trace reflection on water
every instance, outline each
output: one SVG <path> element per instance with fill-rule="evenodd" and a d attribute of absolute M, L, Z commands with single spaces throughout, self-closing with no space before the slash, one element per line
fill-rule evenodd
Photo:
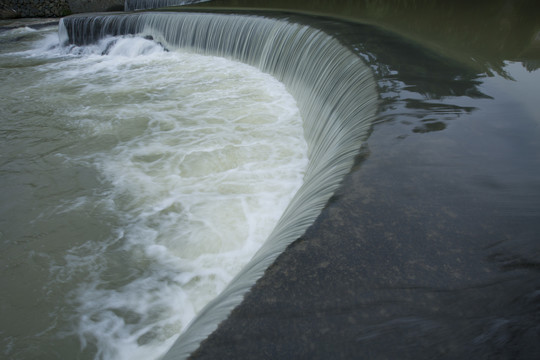
<path fill-rule="evenodd" d="M 410 359 L 429 358 L 540 359 L 540 276 L 540 115 L 538 96 L 540 92 L 538 1 L 482 1 L 470 2 L 430 1 L 272 1 L 216 0 L 203 6 L 216 6 L 284 9 L 346 17 L 354 22 L 282 14 L 278 15 L 316 26 L 337 37 L 366 61 L 376 74 L 382 103 L 378 120 L 357 164 L 315 225 L 277 260 L 233 314 L 200 348 L 193 358 L 274 358 L 347 359 L 356 357 Z"/>
<path fill-rule="evenodd" d="M 235 9 L 276 9 L 336 17 L 347 20 L 373 24 L 399 34 L 409 39 L 422 43 L 426 47 L 446 56 L 458 60 L 485 72 L 504 73 L 504 60 L 522 60 L 529 70 L 538 69 L 540 50 L 540 26 L 538 22 L 538 14 L 540 10 L 540 2 L 533 0 L 514 1 L 508 0 L 452 1 L 420 0 L 414 1 L 394 0 L 275 0 L 270 2 L 265 0 L 215 0 L 201 5 L 200 7 Z"/>
<path fill-rule="evenodd" d="M 411 127 L 413 133 L 423 133 L 445 130 L 448 122 L 475 111 L 474 101 L 469 105 L 462 105 L 454 100 L 459 98 L 482 99 L 493 99 L 482 88 L 482 81 L 486 76 L 455 60 L 449 59 L 433 51 L 373 27 L 359 24 L 344 24 L 326 20 L 322 25 L 326 30 L 339 34 L 341 39 L 350 43 L 350 47 L 370 65 L 379 78 L 379 89 L 383 101 L 379 121 L 387 121 L 396 120 Z"/>
<path fill-rule="evenodd" d="M 287 356 L 316 359 L 365 357 L 407 359 L 432 358 L 529 359 L 539 358 L 540 271 L 540 121 L 540 73 L 538 69 L 537 36 L 540 22 L 532 18 L 534 2 L 477 2 L 465 5 L 459 2 L 393 2 L 342 2 L 350 7 L 335 6 L 328 14 L 364 12 L 357 19 L 373 22 L 380 26 L 343 22 L 328 18 L 302 18 L 296 15 L 284 15 L 317 26 L 334 35 L 366 61 L 376 73 L 382 101 L 378 121 L 352 173 L 312 228 L 280 257 L 248 295 L 246 299 L 193 356 L 197 359 L 224 357 L 240 359 Z M 277 2 L 271 6 L 290 9 L 302 2 Z M 319 11 L 330 2 L 314 1 L 308 11 Z M 216 2 L 242 5 L 243 1 Z M 387 29 L 403 29 L 397 35 Z"/>

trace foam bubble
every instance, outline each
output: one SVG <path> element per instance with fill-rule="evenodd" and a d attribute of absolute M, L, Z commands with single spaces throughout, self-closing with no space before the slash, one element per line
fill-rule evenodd
<path fill-rule="evenodd" d="M 70 250 L 64 267 L 55 269 L 58 281 L 74 283 L 68 298 L 73 327 L 67 334 L 77 334 L 83 346 L 97 346 L 97 357 L 121 359 L 146 359 L 159 356 L 202 307 L 219 293 L 262 244 L 301 183 L 307 160 L 307 147 L 303 138 L 302 123 L 294 100 L 277 80 L 247 65 L 220 58 L 177 52 L 169 52 L 150 40 L 132 37 L 107 39 L 92 47 L 51 50 L 64 61 L 41 67 L 43 71 L 52 71 L 45 79 L 49 87 L 54 87 L 68 127 L 80 136 L 80 154 L 63 154 L 68 163 L 90 166 L 99 171 L 103 184 L 94 198 L 78 197 L 76 203 L 66 204 L 58 213 L 85 208 L 99 209 L 101 216 L 115 218 L 110 235 L 74 247 Z"/>

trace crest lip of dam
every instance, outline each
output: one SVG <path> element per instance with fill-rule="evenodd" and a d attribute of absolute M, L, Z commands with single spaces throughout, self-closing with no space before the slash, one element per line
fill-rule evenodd
<path fill-rule="evenodd" d="M 282 81 L 297 101 L 304 124 L 304 132 L 308 147 L 308 165 L 303 184 L 288 206 L 268 239 L 250 261 L 222 292 L 201 311 L 164 358 L 186 358 L 242 300 L 244 295 L 275 259 L 288 245 L 301 236 L 317 217 L 353 164 L 362 143 L 367 137 L 378 108 L 378 93 L 372 71 L 359 56 L 353 53 L 333 37 L 315 28 L 283 20 L 259 16 L 203 13 L 143 12 L 133 14 L 79 15 L 62 18 L 59 29 L 61 42 L 83 45 L 94 42 L 106 36 L 134 34 L 148 36 L 170 48 L 184 48 L 203 54 L 226 57 L 252 65 Z"/>

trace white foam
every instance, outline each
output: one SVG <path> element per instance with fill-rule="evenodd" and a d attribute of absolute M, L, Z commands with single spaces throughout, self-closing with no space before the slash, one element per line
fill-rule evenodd
<path fill-rule="evenodd" d="M 3 32 L 0 32 L 0 37 L 6 38 L 20 42 L 27 40 L 36 39 L 34 45 L 30 49 L 21 50 L 5 54 L 18 57 L 47 57 L 51 55 L 51 49 L 59 49 L 58 35 L 56 33 L 52 33 L 49 28 L 40 29 L 38 30 L 27 27 L 14 28 L 16 29 Z"/>
<path fill-rule="evenodd" d="M 43 67 L 43 71 L 55 70 L 48 78 L 49 86 L 57 86 L 66 104 L 66 125 L 79 133 L 85 149 L 80 156 L 65 156 L 68 162 L 87 165 L 98 169 L 105 183 L 94 199 L 84 198 L 84 203 L 68 204 L 60 212 L 83 206 L 99 209 L 102 217 L 112 213 L 118 220 L 109 236 L 73 248 L 67 256 L 65 268 L 55 269 L 59 281 L 74 281 L 73 274 L 88 274 L 69 295 L 75 325 L 71 332 L 79 335 L 83 347 L 91 343 L 98 347 L 98 358 L 131 359 L 157 358 L 167 350 L 176 336 L 205 304 L 216 296 L 257 250 L 267 237 L 295 192 L 300 187 L 307 162 L 307 147 L 303 138 L 302 123 L 294 100 L 280 82 L 250 66 L 220 58 L 166 51 L 158 44 L 141 38 L 109 38 L 92 47 L 61 49 L 50 48 L 51 56 L 65 57 L 64 61 Z"/>

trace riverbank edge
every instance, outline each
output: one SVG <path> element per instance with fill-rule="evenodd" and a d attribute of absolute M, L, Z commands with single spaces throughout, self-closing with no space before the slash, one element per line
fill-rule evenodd
<path fill-rule="evenodd" d="M 0 6 L 0 20 L 27 18 L 60 18 L 72 14 L 94 12 L 124 11 L 124 0 L 43 0 L 39 1 L 31 0 L 5 0 Z"/>

